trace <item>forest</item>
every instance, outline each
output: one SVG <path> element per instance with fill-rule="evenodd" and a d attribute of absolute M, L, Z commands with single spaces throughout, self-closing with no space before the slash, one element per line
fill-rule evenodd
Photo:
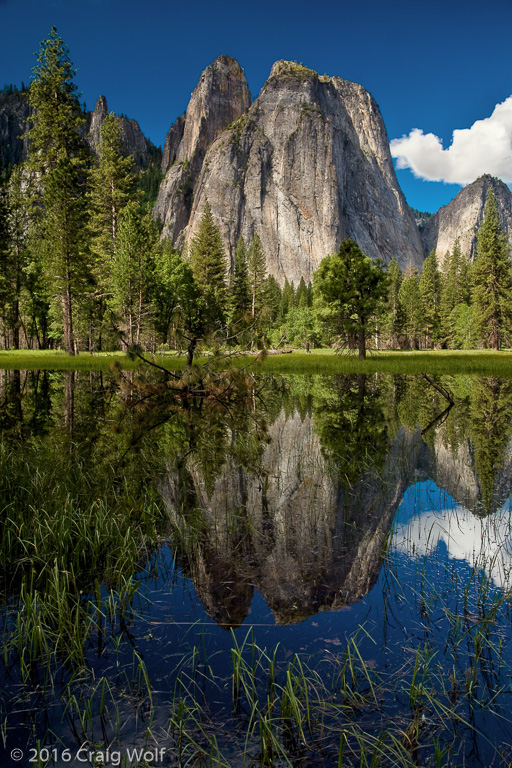
<path fill-rule="evenodd" d="M 411 265 L 402 272 L 395 258 L 388 265 L 370 261 L 351 240 L 343 242 L 337 255 L 327 255 L 309 283 L 280 283 L 267 272 L 266 255 L 257 234 L 247 243 L 240 237 L 233 260 L 227 256 L 211 207 L 206 204 L 199 228 L 187 246 L 161 237 L 161 228 L 151 213 L 158 182 L 158 171 L 141 172 L 122 150 L 121 127 L 114 112 L 103 121 L 97 157 L 90 150 L 84 137 L 84 118 L 68 49 L 54 27 L 47 40 L 42 42 L 27 97 L 30 103 L 28 160 L 3 172 L 0 183 L 0 345 L 5 349 L 64 349 L 69 353 L 125 350 L 134 346 L 151 351 L 197 351 L 215 346 L 238 349 L 334 347 L 338 349 L 358 349 L 361 358 L 367 349 L 499 349 L 510 345 L 512 326 L 512 275 L 508 241 L 503 231 L 492 192 L 488 196 L 484 218 L 479 230 L 476 258 L 471 262 L 457 242 L 439 265 L 434 252 L 426 258 L 421 273 Z"/>

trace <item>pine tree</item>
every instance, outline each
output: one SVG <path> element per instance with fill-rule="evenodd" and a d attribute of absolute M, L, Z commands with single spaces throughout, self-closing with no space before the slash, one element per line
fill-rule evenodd
<path fill-rule="evenodd" d="M 466 257 L 462 254 L 459 239 L 456 238 L 452 251 L 446 254 L 443 264 L 443 273 L 441 277 L 440 320 L 440 335 L 445 345 L 452 346 L 454 339 L 454 317 L 460 315 L 458 311 L 454 312 L 458 306 L 463 304 L 468 305 L 470 298 L 468 271 L 468 265 Z"/>
<path fill-rule="evenodd" d="M 33 111 L 29 119 L 32 124 L 29 134 L 30 148 L 28 167 L 33 180 L 36 209 L 40 214 L 38 232 L 44 257 L 46 279 L 60 308 L 66 350 L 70 355 L 75 353 L 73 318 L 79 296 L 89 284 L 86 265 L 87 255 L 85 182 L 87 150 L 79 130 L 85 122 L 73 80 L 74 72 L 69 57 L 69 51 L 53 27 L 48 39 L 42 42 L 28 99 Z"/>
<path fill-rule="evenodd" d="M 149 211 L 144 214 L 140 213 L 137 203 L 132 202 L 126 206 L 120 221 L 115 254 L 112 266 L 112 294 L 111 305 L 122 317 L 125 331 L 131 344 L 140 344 L 143 318 L 148 309 L 150 294 L 152 259 L 158 239 L 156 227 Z"/>
<path fill-rule="evenodd" d="M 487 199 L 482 223 L 477 234 L 477 257 L 473 266 L 473 299 L 475 324 L 480 338 L 485 346 L 498 351 L 504 340 L 512 339 L 512 274 L 510 256 L 510 247 L 500 222 L 494 192 L 490 190 Z"/>
<path fill-rule="evenodd" d="M 263 291 L 266 274 L 266 260 L 261 241 L 258 235 L 254 235 L 249 248 L 248 261 L 248 272 L 251 295 L 251 310 L 253 319 L 261 309 L 263 297 Z"/>
<path fill-rule="evenodd" d="M 419 283 L 419 276 L 417 268 L 410 263 L 406 269 L 399 292 L 399 300 L 401 309 L 403 316 L 403 330 L 407 337 L 409 346 L 414 349 L 418 348 L 418 338 L 423 324 L 423 320 L 420 296 Z"/>
<path fill-rule="evenodd" d="M 240 237 L 237 244 L 234 261 L 233 272 L 230 277 L 229 296 L 229 308 L 230 322 L 235 332 L 242 330 L 239 326 L 240 322 L 250 310 L 251 304 L 251 295 L 248 272 L 248 257 L 246 245 L 243 237 Z"/>
<path fill-rule="evenodd" d="M 425 259 L 419 282 L 419 292 L 421 301 L 423 321 L 423 332 L 425 336 L 427 346 L 433 348 L 438 340 L 440 328 L 440 278 L 437 261 L 436 252 L 432 251 L 430 255 Z"/>
<path fill-rule="evenodd" d="M 205 317 L 208 331 L 212 331 L 219 324 L 223 324 L 226 305 L 226 280 L 227 262 L 219 230 L 214 221 L 210 205 L 206 202 L 198 231 L 190 243 L 190 262 L 195 279 L 201 293 L 205 308 Z"/>
<path fill-rule="evenodd" d="M 374 334 L 376 317 L 381 303 L 387 295 L 387 277 L 380 262 L 374 262 L 364 254 L 355 242 L 349 239 L 342 242 L 336 254 L 324 258 L 314 276 L 313 288 L 316 302 L 324 324 L 333 332 L 337 334 L 341 342 L 351 348 L 356 348 L 361 359 L 366 358 L 366 339 Z"/>
<path fill-rule="evenodd" d="M 384 309 L 384 327 L 392 347 L 397 347 L 399 337 L 403 332 L 403 322 L 402 309 L 399 300 L 399 293 L 403 278 L 400 268 L 396 259 L 392 259 L 388 266 L 387 272 L 388 280 L 388 289 L 386 305 Z"/>
<path fill-rule="evenodd" d="M 99 155 L 96 167 L 92 170 L 90 181 L 91 188 L 90 197 L 92 210 L 91 221 L 91 229 L 93 233 L 93 250 L 101 262 L 110 262 L 114 255 L 115 251 L 119 218 L 125 206 L 133 196 L 136 178 L 133 169 L 133 158 L 123 156 L 121 145 L 122 130 L 119 120 L 114 113 L 108 113 L 101 127 L 100 134 Z"/>
<path fill-rule="evenodd" d="M 2 305 L 4 332 L 9 331 L 12 335 L 12 346 L 17 350 L 20 345 L 21 308 L 22 294 L 26 281 L 26 270 L 29 261 L 28 242 L 28 235 L 29 213 L 23 189 L 21 166 L 17 166 L 12 172 L 6 194 L 0 197 L 0 256 L 1 260 L 0 275 L 0 301 Z"/>

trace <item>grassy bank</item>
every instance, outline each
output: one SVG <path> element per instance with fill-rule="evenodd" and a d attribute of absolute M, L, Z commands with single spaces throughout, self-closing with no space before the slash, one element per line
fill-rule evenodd
<path fill-rule="evenodd" d="M 311 375 L 315 374 L 360 373 L 417 374 L 426 373 L 442 375 L 469 374 L 508 377 L 512 376 L 512 351 L 495 352 L 488 350 L 450 351 L 387 351 L 371 353 L 364 362 L 352 355 L 337 355 L 331 350 L 315 350 L 310 354 L 299 351 L 288 354 L 268 356 L 262 360 L 246 355 L 226 358 L 226 364 L 246 365 L 254 359 L 256 369 L 266 373 Z M 114 365 L 127 369 L 136 369 L 141 361 L 131 359 L 123 353 L 85 353 L 72 357 L 63 352 L 27 350 L 17 351 L 0 351 L 0 369 L 38 370 L 90 370 L 107 371 Z M 184 366 L 184 359 L 171 355 L 157 356 L 155 361 L 171 370 L 181 370 Z"/>

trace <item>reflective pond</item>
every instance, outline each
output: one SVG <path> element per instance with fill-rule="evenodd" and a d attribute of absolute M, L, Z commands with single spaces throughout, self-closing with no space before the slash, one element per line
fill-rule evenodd
<path fill-rule="evenodd" d="M 173 396 L 163 384 L 135 373 L 64 373 L 0 371 L 1 611 L 0 721 L 4 764 L 32 765 L 299 766 L 507 766 L 512 762 L 512 630 L 510 604 L 512 569 L 512 381 L 494 378 L 386 376 L 259 377 L 251 380 L 237 400 L 224 400 L 218 391 L 205 397 Z"/>

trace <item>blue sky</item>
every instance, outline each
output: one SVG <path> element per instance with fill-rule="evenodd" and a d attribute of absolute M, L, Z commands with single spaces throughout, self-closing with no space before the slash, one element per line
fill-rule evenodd
<path fill-rule="evenodd" d="M 274 61 L 281 58 L 298 61 L 320 72 L 361 83 L 377 99 L 391 140 L 408 139 L 394 144 L 397 160 L 405 169 L 396 171 L 402 188 L 411 206 L 432 212 L 451 200 L 464 183 L 487 171 L 506 180 L 512 160 L 512 101 L 506 101 L 512 93 L 509 58 L 512 0 L 489 0 L 484 4 L 463 0 L 431 0 L 421 3 L 390 0 L 283 2 L 262 0 L 255 5 L 233 0 L 181 2 L 165 0 L 0 0 L 0 83 L 29 83 L 39 44 L 54 24 L 70 49 L 71 58 L 77 70 L 76 82 L 90 110 L 100 94 L 105 94 L 110 109 L 136 119 L 155 144 L 163 144 L 167 130 L 185 107 L 203 69 L 221 53 L 235 57 L 244 69 L 253 98 L 258 94 Z M 459 183 L 423 180 L 438 177 Z M 451 149 L 454 132 L 460 130 Z M 414 177 L 411 168 L 424 179 Z"/>

